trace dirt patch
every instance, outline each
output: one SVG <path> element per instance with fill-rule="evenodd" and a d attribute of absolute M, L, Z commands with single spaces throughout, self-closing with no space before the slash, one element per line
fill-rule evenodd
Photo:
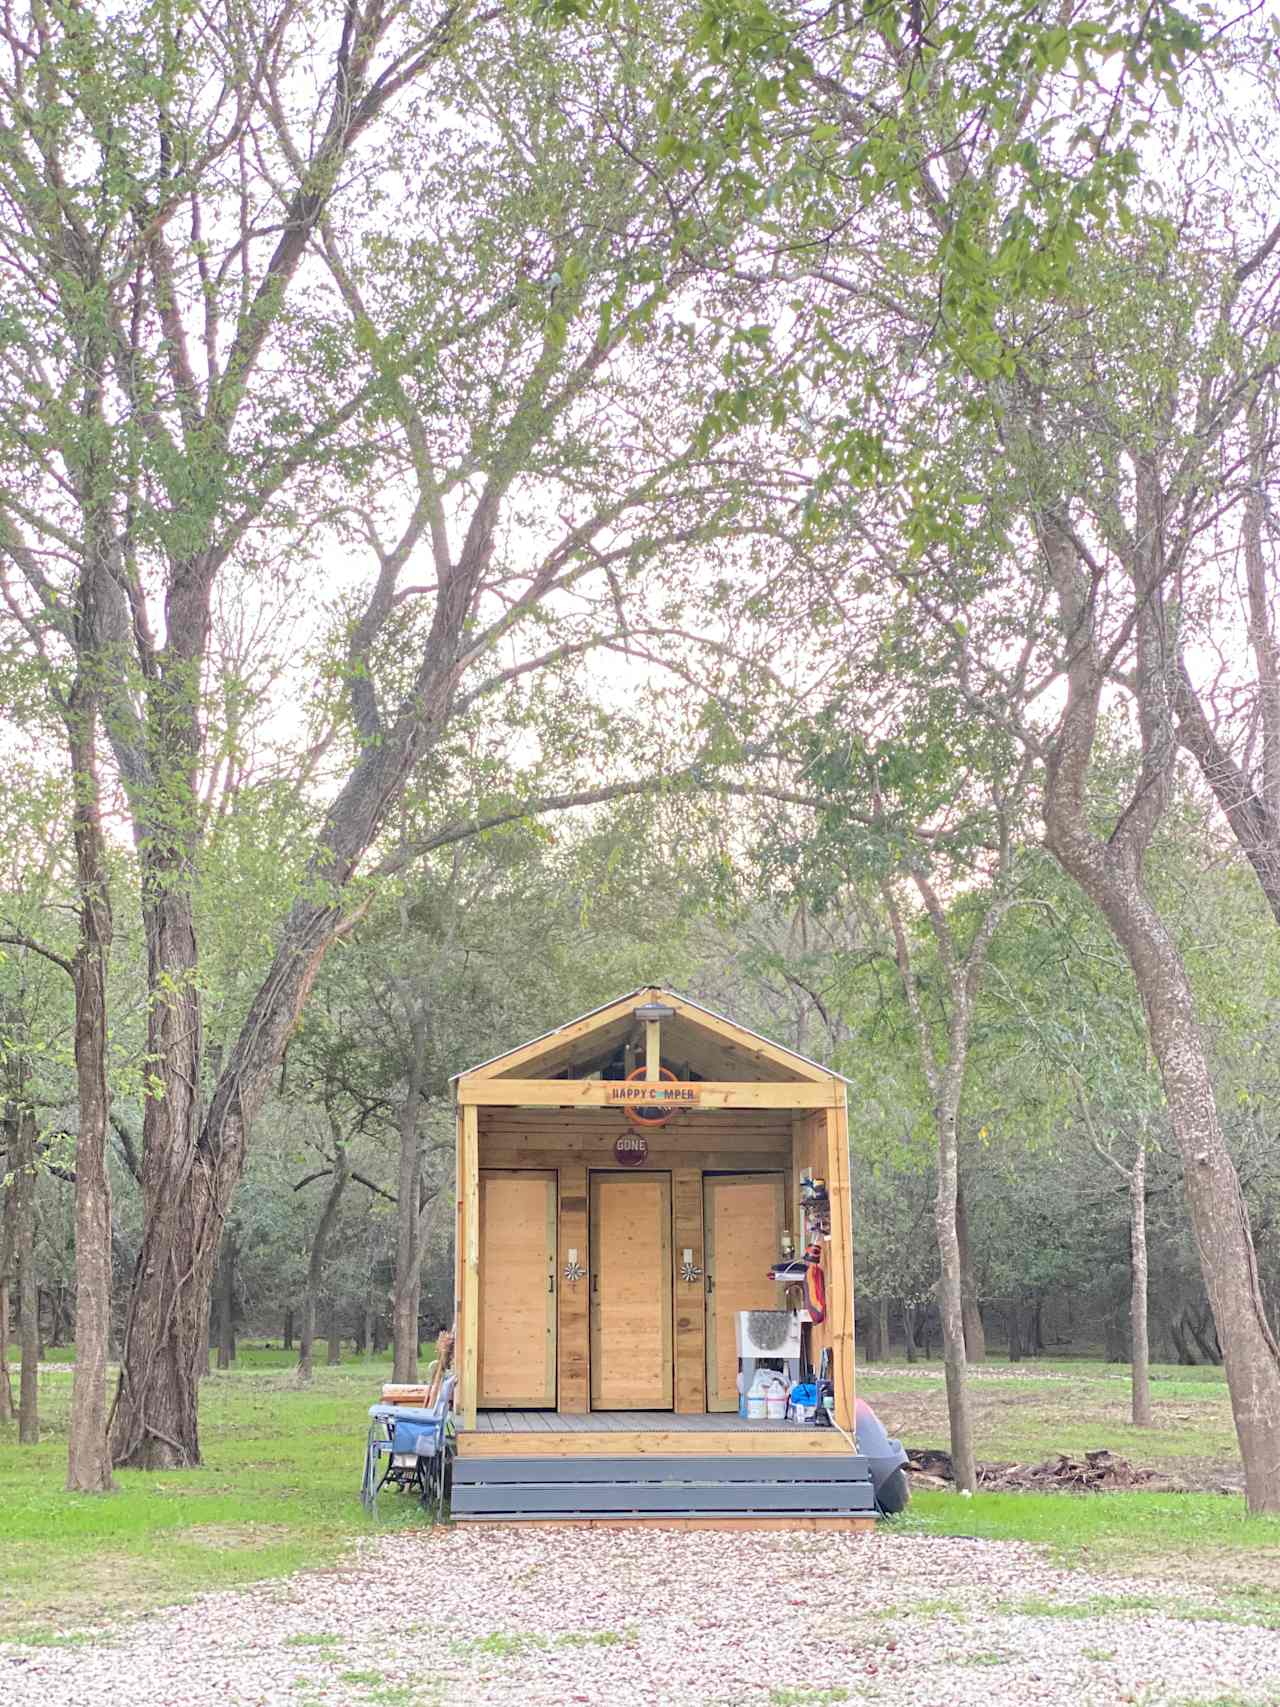
<path fill-rule="evenodd" d="M 185 1528 L 175 1534 L 174 1539 L 181 1543 L 223 1550 L 264 1547 L 289 1540 L 291 1533 L 287 1525 L 279 1524 L 261 1524 L 249 1523 L 237 1525 L 202 1525 Z"/>
<path fill-rule="evenodd" d="M 1205 1466 L 1199 1474 L 1158 1472 L 1139 1467 L 1121 1455 L 1104 1448 L 1075 1457 L 1060 1452 L 1037 1464 L 978 1463 L 978 1486 L 986 1491 L 1093 1492 L 1141 1491 L 1154 1492 L 1216 1492 L 1233 1495 L 1243 1490 L 1243 1475 L 1233 1467 Z M 951 1455 L 942 1449 L 909 1448 L 908 1469 L 916 1486 L 946 1487 L 954 1481 Z"/>

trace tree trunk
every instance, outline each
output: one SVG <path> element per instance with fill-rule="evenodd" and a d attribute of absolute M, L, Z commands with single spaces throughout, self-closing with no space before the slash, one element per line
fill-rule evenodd
<path fill-rule="evenodd" d="M 972 1260 L 964 1186 L 963 1173 L 957 1172 L 956 1231 L 960 1255 L 960 1262 L 965 1351 L 968 1362 L 983 1362 L 986 1356 L 985 1335 Z"/>
<path fill-rule="evenodd" d="M 235 1360 L 236 1350 L 234 1321 L 236 1242 L 233 1230 L 229 1226 L 224 1233 L 217 1268 L 216 1291 L 217 1340 L 216 1366 L 220 1370 L 229 1370 Z"/>
<path fill-rule="evenodd" d="M 1175 751 L 1170 703 L 1170 625 L 1165 608 L 1164 495 L 1154 457 L 1144 449 L 1134 455 L 1135 546 L 1124 562 L 1131 581 L 1135 644 L 1133 678 L 1143 759 L 1135 788 L 1105 841 L 1093 832 L 1089 784 L 1102 695 L 1112 675 L 1099 639 L 1097 590 L 1068 527 L 1056 515 L 1039 516 L 1040 536 L 1058 597 L 1063 633 L 1070 635 L 1066 707 L 1046 766 L 1045 841 L 1059 863 L 1098 907 L 1128 960 L 1145 1012 L 1148 1034 L 1182 1162 L 1193 1232 L 1224 1361 L 1251 1512 L 1280 1512 L 1280 1350 L 1266 1317 L 1246 1205 L 1223 1134 L 1194 996 L 1178 946 L 1144 890 L 1144 856 L 1168 800 Z"/>
<path fill-rule="evenodd" d="M 1131 857 L 1127 868 L 1091 836 L 1051 813 L 1049 844 L 1061 864 L 1099 907 L 1129 961 L 1146 1014 L 1148 1034 L 1161 1075 L 1172 1128 L 1180 1152 L 1193 1232 L 1223 1358 L 1246 1480 L 1247 1505 L 1251 1512 L 1280 1512 L 1280 1350 L 1265 1315 L 1246 1205 L 1221 1128 L 1206 1050 L 1185 966 L 1174 940 L 1142 888 L 1139 870 Z"/>
<path fill-rule="evenodd" d="M 1020 1305 L 1015 1301 L 1008 1304 L 1005 1311 L 1007 1328 L 1009 1362 L 1019 1362 L 1024 1355 Z"/>
<path fill-rule="evenodd" d="M 914 1307 L 904 1300 L 902 1306 L 902 1315 L 904 1331 L 904 1346 L 906 1359 L 909 1364 L 913 1364 L 917 1361 L 918 1351 L 915 1333 Z"/>
<path fill-rule="evenodd" d="M 305 1293 L 300 1316 L 300 1323 L 298 1343 L 299 1354 L 296 1374 L 299 1383 L 307 1383 L 312 1379 L 314 1368 L 314 1343 L 316 1331 L 316 1305 L 314 1297 L 308 1289 Z"/>
<path fill-rule="evenodd" d="M 396 1382 L 414 1383 L 418 1376 L 418 1321 L 420 1302 L 421 1245 L 420 1220 L 421 1166 L 418 1132 L 419 1106 L 425 1062 L 427 1035 L 425 1016 L 418 1007 L 409 1007 L 411 1049 L 406 1093 L 400 1114 L 396 1260 L 392 1314 L 393 1352 L 393 1376 Z"/>
<path fill-rule="evenodd" d="M 373 1351 L 375 1356 L 381 1356 L 387 1348 L 388 1340 L 388 1328 L 387 1317 L 380 1311 L 376 1311 L 373 1318 Z"/>
<path fill-rule="evenodd" d="M 76 1147 L 75 1224 L 75 1355 L 69 1428 L 67 1490 L 104 1493 L 114 1488 L 107 1422 L 107 1361 L 111 1319 L 111 1187 L 107 1166 L 110 1096 L 107 1079 L 107 1037 L 106 976 L 112 938 L 112 922 L 100 812 L 100 795 L 96 755 L 96 702 L 78 684 L 70 698 L 67 720 L 75 801 L 73 822 L 80 912 L 79 944 L 74 965 L 75 1005 L 75 1048 L 79 1126 Z"/>
<path fill-rule="evenodd" d="M 950 1448 L 956 1490 L 976 1492 L 977 1480 L 967 1382 L 961 1253 L 957 1230 L 958 1161 L 958 1106 L 960 1090 L 960 1071 L 954 1059 L 946 1076 L 943 1098 L 934 1112 L 938 1138 L 937 1184 L 935 1222 L 940 1258 L 938 1296 L 950 1431 Z"/>
<path fill-rule="evenodd" d="M 337 1302 L 333 1300 L 329 1307 L 327 1317 L 327 1334 L 326 1365 L 331 1366 L 340 1365 L 341 1358 L 340 1311 Z"/>
<path fill-rule="evenodd" d="M 1103 1322 L 1104 1336 L 1104 1360 L 1110 1364 L 1119 1364 L 1131 1362 L 1132 1352 L 1127 1323 L 1118 1307 L 1108 1310 Z"/>
<path fill-rule="evenodd" d="M 880 1360 L 881 1355 L 879 1335 L 879 1319 L 873 1308 L 868 1307 L 863 1322 L 864 1362 L 871 1364 Z"/>
<path fill-rule="evenodd" d="M 35 1254 L 35 1185 L 34 1120 L 29 1110 L 20 1103 L 15 1117 L 13 1163 L 15 1201 L 15 1246 L 17 1261 L 21 1357 L 19 1399 L 19 1443 L 33 1445 L 39 1443 L 38 1368 L 40 1357 L 39 1299 Z"/>
<path fill-rule="evenodd" d="M 945 1372 L 953 1472 L 957 1489 L 972 1493 L 976 1488 L 976 1471 L 967 1385 L 961 1248 L 957 1224 L 959 1186 L 958 1121 L 974 1002 L 987 952 L 1005 905 L 993 895 L 964 955 L 960 954 L 940 899 L 923 870 L 913 869 L 910 875 L 926 911 L 947 976 L 950 1010 L 947 1017 L 945 1058 L 935 1053 L 934 1020 L 923 1003 L 912 962 L 909 940 L 891 883 L 881 885 L 893 935 L 897 968 L 914 1026 L 923 1076 L 931 1091 L 938 1149 L 934 1218 L 940 1265 L 937 1293 Z M 1002 839 L 1000 871 L 1007 869 L 1008 837 Z"/>
<path fill-rule="evenodd" d="M 8 1422 L 13 1419 L 15 1412 L 11 1380 L 9 1372 L 8 1352 L 10 1324 L 9 1281 L 0 1268 L 0 1422 Z"/>
<path fill-rule="evenodd" d="M 67 1288 L 61 1282 L 50 1292 L 51 1314 L 51 1344 L 60 1348 L 74 1346 L 76 1339 L 76 1323 Z"/>
<path fill-rule="evenodd" d="M 284 1350 L 288 1351 L 293 1349 L 294 1321 L 294 1312 L 292 1308 L 286 1308 L 284 1312 L 282 1340 Z"/>
<path fill-rule="evenodd" d="M 1134 1427 L 1153 1427 L 1149 1367 L 1148 1308 L 1148 1263 L 1145 1214 L 1146 1142 L 1140 1137 L 1130 1178 L 1131 1299 L 1130 1304 L 1132 1391 L 1131 1416 Z"/>
<path fill-rule="evenodd" d="M 16 1201 L 15 1182 L 11 1177 L 8 1188 L 0 1180 L 0 1421 L 12 1421 L 17 1414 L 8 1356 L 9 1344 L 12 1329 L 11 1302 L 11 1282 L 16 1273 L 14 1263 L 16 1234 L 15 1221 Z"/>
<path fill-rule="evenodd" d="M 1218 1364 L 1222 1362 L 1221 1346 L 1215 1334 L 1211 1340 L 1209 1325 L 1203 1321 L 1202 1312 L 1193 1313 L 1187 1312 L 1186 1323 L 1207 1364 Z"/>
<path fill-rule="evenodd" d="M 1136 887 L 1126 896 L 1109 887 L 1104 910 L 1128 956 L 1146 1009 L 1153 1050 L 1160 1068 L 1174 1134 L 1181 1153 L 1193 1231 L 1224 1362 L 1245 1473 L 1248 1506 L 1251 1512 L 1280 1511 L 1280 1352 L 1264 1311 L 1246 1205 L 1219 1121 L 1207 1057 L 1190 986 L 1177 947 L 1147 899 Z"/>
<path fill-rule="evenodd" d="M 878 1331 L 882 1358 L 887 1361 L 891 1358 L 891 1335 L 889 1311 L 889 1299 L 882 1293 L 876 1304 Z"/>
<path fill-rule="evenodd" d="M 335 1146 L 330 1184 L 312 1242 L 303 1302 L 299 1360 L 297 1373 L 299 1382 L 310 1381 L 313 1374 L 317 1316 L 328 1243 L 350 1175 L 350 1164 L 345 1143 L 338 1141 Z M 333 1328 L 331 1318 L 328 1363 L 337 1363 L 332 1338 Z"/>
<path fill-rule="evenodd" d="M 1178 1363 L 1183 1366 L 1197 1366 L 1197 1360 L 1182 1330 L 1181 1311 L 1174 1311 L 1169 1320 L 1169 1335 L 1174 1347 Z"/>
<path fill-rule="evenodd" d="M 375 1226 L 371 1215 L 367 1249 L 367 1261 L 363 1307 L 361 1314 L 361 1323 L 359 1348 L 361 1355 L 368 1355 L 371 1350 L 376 1350 L 376 1310 L 374 1277 L 377 1260 L 377 1247 Z"/>

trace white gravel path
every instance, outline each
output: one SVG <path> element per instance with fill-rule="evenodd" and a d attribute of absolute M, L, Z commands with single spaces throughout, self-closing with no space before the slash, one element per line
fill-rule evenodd
<path fill-rule="evenodd" d="M 828 1539 L 777 1533 L 511 1530 L 454 1530 L 369 1541 L 346 1565 L 241 1592 L 213 1594 L 66 1647 L 0 1647 L 0 1705 L 12 1707 L 404 1707 L 584 1703 L 601 1707 L 820 1707 L 842 1701 L 904 1707 L 1113 1707 L 1280 1701 L 1280 1632 L 1239 1621 L 1248 1615 L 1207 1591 L 1057 1571 L 1023 1545 L 886 1534 Z"/>

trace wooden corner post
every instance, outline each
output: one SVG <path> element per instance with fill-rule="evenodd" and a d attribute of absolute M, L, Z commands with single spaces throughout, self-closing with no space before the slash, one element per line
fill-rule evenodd
<path fill-rule="evenodd" d="M 826 1112 L 829 1190 L 831 1214 L 831 1247 L 829 1315 L 836 1422 L 850 1434 L 854 1433 L 855 1406 L 854 1339 L 854 1288 L 850 1159 L 846 1096 L 841 1089 L 838 1102 Z"/>
<path fill-rule="evenodd" d="M 460 1110 L 457 1189 L 458 1205 L 458 1241 L 457 1272 L 459 1312 L 458 1380 L 455 1410 L 458 1429 L 474 1429 L 476 1425 L 479 1322 L 479 1214 L 478 1108 L 469 1103 Z"/>

